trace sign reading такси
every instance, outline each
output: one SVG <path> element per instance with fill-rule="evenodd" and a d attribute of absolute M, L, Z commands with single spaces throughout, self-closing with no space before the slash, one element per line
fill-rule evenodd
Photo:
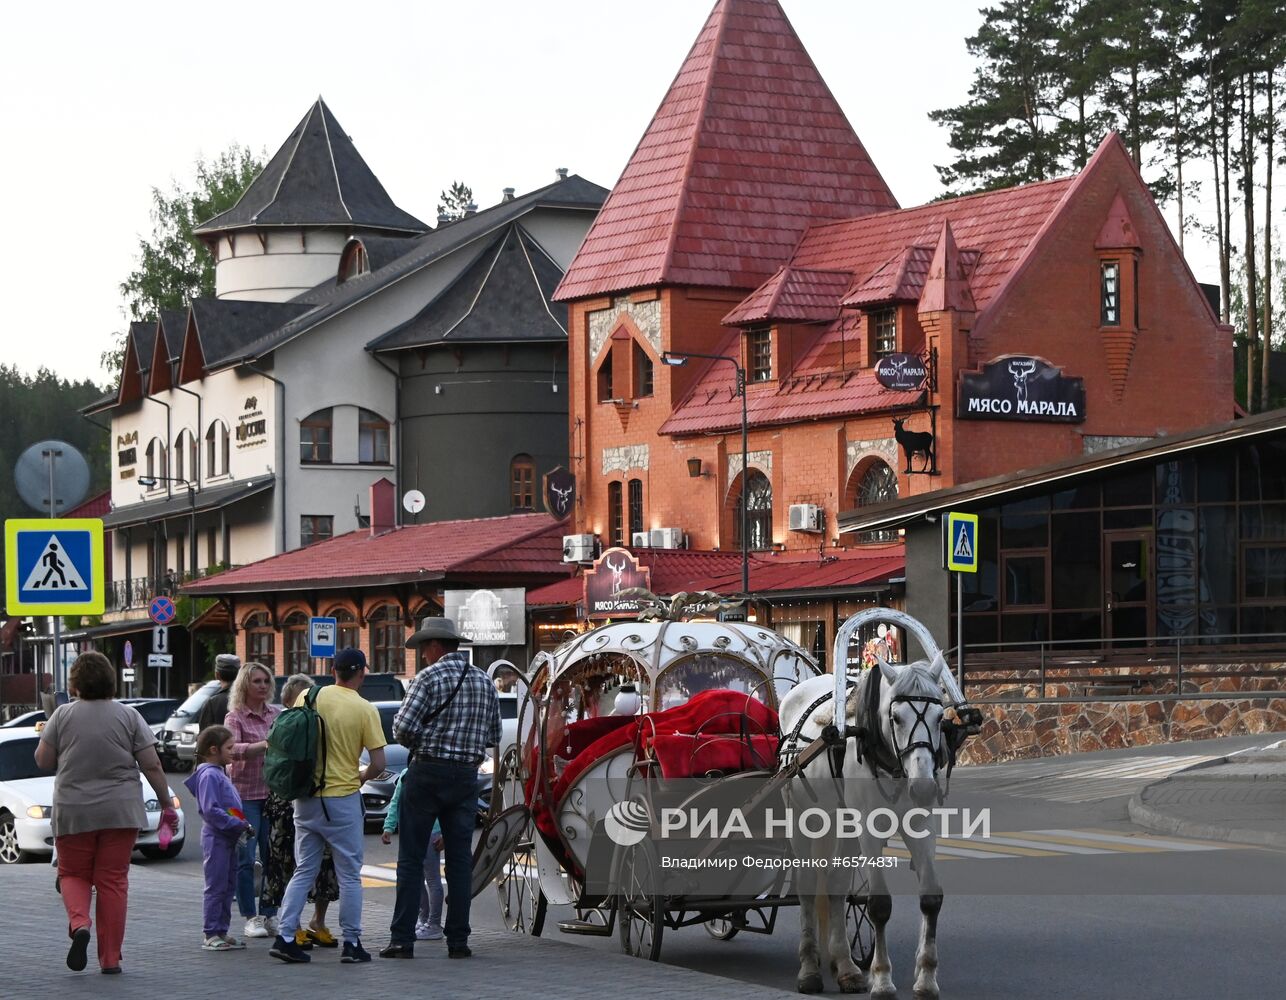
<path fill-rule="evenodd" d="M 962 419 L 1008 420 L 1034 422 L 1083 422 L 1085 418 L 1085 394 L 1083 378 L 1064 376 L 1061 369 L 1038 357 L 1006 355 L 985 363 L 979 372 L 962 372 L 959 376 L 956 417 Z"/>

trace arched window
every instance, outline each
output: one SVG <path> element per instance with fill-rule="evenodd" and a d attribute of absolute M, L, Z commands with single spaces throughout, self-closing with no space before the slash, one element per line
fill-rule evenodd
<path fill-rule="evenodd" d="M 897 473 L 886 463 L 878 459 L 871 459 L 857 466 L 852 474 L 846 494 L 846 506 L 850 509 L 878 504 L 897 499 L 898 495 Z M 894 528 L 858 533 L 857 539 L 858 543 L 887 542 L 897 540 L 897 533 Z"/>
<path fill-rule="evenodd" d="M 641 479 L 629 479 L 628 486 L 628 513 L 630 541 L 632 543 L 634 533 L 643 531 L 644 516 L 643 511 L 643 484 Z"/>
<path fill-rule="evenodd" d="M 283 632 L 286 660 L 286 672 L 290 674 L 310 672 L 311 663 L 308 630 L 308 617 L 301 611 L 294 611 L 283 621 Z"/>
<path fill-rule="evenodd" d="M 511 509 L 516 512 L 521 511 L 530 511 L 535 509 L 534 479 L 535 475 L 535 463 L 529 454 L 518 454 L 511 460 L 509 476 L 511 499 Z"/>
<path fill-rule="evenodd" d="M 624 529 L 623 514 L 623 484 L 619 481 L 608 482 L 607 490 L 608 494 L 608 536 L 609 546 L 619 546 L 623 544 L 623 533 Z"/>
<path fill-rule="evenodd" d="M 366 409 L 359 409 L 359 463 L 388 464 L 390 460 L 390 423 L 376 413 Z"/>
<path fill-rule="evenodd" d="M 406 662 L 405 638 L 406 634 L 400 611 L 395 605 L 383 605 L 375 610 L 369 617 L 371 625 L 371 672 L 387 672 L 402 673 Z"/>
<path fill-rule="evenodd" d="M 227 425 L 221 419 L 210 422 L 205 435 L 206 459 L 206 474 L 207 478 L 225 475 L 229 473 L 230 457 L 230 437 Z"/>
<path fill-rule="evenodd" d="M 654 365 L 646 350 L 635 340 L 633 344 L 634 376 L 634 398 L 643 398 L 652 396 L 654 391 Z"/>
<path fill-rule="evenodd" d="M 355 648 L 360 647 L 360 631 L 356 618 L 353 613 L 346 608 L 340 607 L 330 611 L 328 616 L 336 618 L 338 629 L 336 645 L 336 649 Z"/>
<path fill-rule="evenodd" d="M 158 438 L 154 438 L 149 442 L 146 452 L 146 476 L 151 477 L 168 477 L 168 471 L 167 450 L 165 442 Z M 162 489 L 166 486 L 164 482 L 160 482 L 153 488 Z"/>
<path fill-rule="evenodd" d="M 338 283 L 342 283 L 356 276 L 369 272 L 370 268 L 368 254 L 362 243 L 352 242 L 345 250 L 342 256 L 338 276 Z"/>
<path fill-rule="evenodd" d="M 178 479 L 194 483 L 198 477 L 197 463 L 198 459 L 197 444 L 196 438 L 192 431 L 185 429 L 176 437 L 174 452 L 174 476 Z"/>
<path fill-rule="evenodd" d="M 332 459 L 332 426 L 333 416 L 331 408 L 326 408 L 314 412 L 300 422 L 300 463 L 330 463 Z"/>
<path fill-rule="evenodd" d="M 746 504 L 746 526 L 749 550 L 771 550 L 773 516 L 771 483 L 765 474 L 751 467 L 747 475 L 739 476 L 730 493 L 731 535 L 737 548 L 741 547 L 741 516 L 743 496 Z"/>
<path fill-rule="evenodd" d="M 247 662 L 259 662 L 273 670 L 275 662 L 275 634 L 268 616 L 265 612 L 259 612 L 247 618 L 244 624 L 247 635 L 246 640 Z"/>

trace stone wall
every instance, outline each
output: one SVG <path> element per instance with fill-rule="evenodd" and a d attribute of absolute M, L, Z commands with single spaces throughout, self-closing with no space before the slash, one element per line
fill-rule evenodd
<path fill-rule="evenodd" d="M 979 706 L 985 718 L 979 735 L 970 738 L 960 752 L 960 763 L 978 764 L 1235 735 L 1286 731 L 1286 685 L 1281 677 L 1223 677 L 1201 686 L 1213 696 L 1204 698 L 1081 701 L 1003 701 Z M 1012 682 L 968 690 L 971 701 L 1019 696 L 1035 698 L 1039 693 L 1035 686 L 1019 690 Z M 1052 683 L 1046 685 L 1047 700 L 1082 694 L 1079 686 L 1074 693 L 1066 684 Z M 1184 681 L 1185 692 L 1197 693 L 1196 682 Z"/>

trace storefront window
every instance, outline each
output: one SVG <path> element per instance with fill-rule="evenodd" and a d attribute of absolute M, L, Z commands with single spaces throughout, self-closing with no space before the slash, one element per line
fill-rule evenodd
<path fill-rule="evenodd" d="M 311 660 L 309 653 L 308 628 L 308 618 L 301 612 L 294 612 L 286 618 L 283 624 L 283 634 L 286 650 L 286 669 L 289 674 L 310 672 Z"/>

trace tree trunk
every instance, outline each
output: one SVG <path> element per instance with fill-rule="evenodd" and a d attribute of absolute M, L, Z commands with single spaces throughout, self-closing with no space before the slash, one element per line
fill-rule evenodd
<path fill-rule="evenodd" d="M 1173 129 L 1177 182 L 1176 190 L 1177 194 L 1178 224 L 1178 242 L 1181 255 L 1184 254 L 1185 224 L 1183 178 L 1183 150 L 1182 125 L 1180 117 L 1180 96 L 1176 93 L 1173 100 L 1174 115 L 1173 120 Z"/>
<path fill-rule="evenodd" d="M 1222 167 L 1222 184 L 1224 197 L 1222 209 L 1222 232 L 1223 242 L 1220 249 L 1221 277 L 1224 299 L 1224 323 L 1230 322 L 1231 257 L 1232 253 L 1231 220 L 1231 186 L 1232 182 L 1231 159 L 1231 141 L 1232 109 L 1231 86 L 1225 82 L 1222 88 L 1223 110 L 1221 121 Z"/>
<path fill-rule="evenodd" d="M 1243 254 L 1246 270 L 1245 306 L 1246 310 L 1247 372 L 1246 408 L 1249 413 L 1257 412 L 1256 402 L 1258 385 L 1256 378 L 1257 365 L 1263 363 L 1259 356 L 1258 295 L 1254 223 L 1254 178 L 1253 174 L 1255 157 L 1254 82 L 1253 75 L 1242 74 L 1240 85 L 1240 123 L 1243 211 L 1245 231 L 1245 244 Z"/>
<path fill-rule="evenodd" d="M 1270 67 L 1267 74 L 1267 109 L 1265 122 L 1266 140 L 1266 169 L 1265 208 L 1263 305 L 1262 312 L 1262 337 L 1263 353 L 1260 372 L 1260 398 L 1263 408 L 1267 409 L 1270 405 L 1270 376 L 1272 349 L 1273 276 L 1272 223 L 1272 185 L 1274 150 L 1274 135 L 1276 128 L 1274 105 L 1275 69 Z"/>

